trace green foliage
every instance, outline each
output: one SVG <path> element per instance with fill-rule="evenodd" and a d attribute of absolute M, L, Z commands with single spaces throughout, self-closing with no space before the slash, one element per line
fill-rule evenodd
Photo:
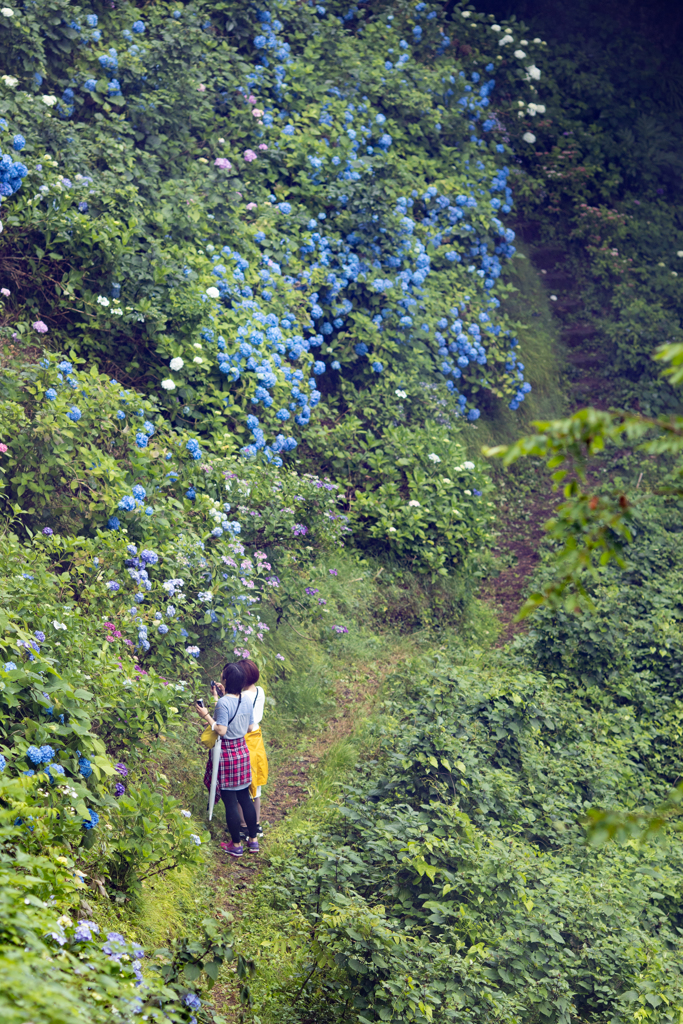
<path fill-rule="evenodd" d="M 192 980 L 166 968 L 163 959 L 158 959 L 159 980 L 152 971 L 141 971 L 142 948 L 114 932 L 101 936 L 99 926 L 92 922 L 75 922 L 63 911 L 75 902 L 84 889 L 84 876 L 62 846 L 45 846 L 42 854 L 26 849 L 27 827 L 15 815 L 24 814 L 34 836 L 55 819 L 55 804 L 41 787 L 46 777 L 34 778 L 0 779 L 0 900 L 1 906 L 0 1005 L 3 1021 L 20 1024 L 28 1018 L 48 1024 L 61 1024 L 66 1019 L 82 1024 L 112 1024 L 116 1021 L 133 1021 L 144 1011 L 150 1018 L 186 1022 L 191 1018 L 189 1007 L 181 1001 L 205 968 L 209 980 L 216 975 L 212 965 L 218 952 L 228 961 L 234 956 L 232 941 L 214 922 L 206 922 L 212 938 L 207 949 L 195 958 L 199 966 Z M 204 965 L 204 955 L 213 954 L 213 960 Z"/>
<path fill-rule="evenodd" d="M 675 747 L 652 713 L 644 719 L 634 707 L 596 701 L 528 669 L 515 657 L 486 654 L 464 658 L 452 647 L 437 658 L 409 662 L 396 677 L 377 724 L 373 757 L 360 766 L 355 781 L 345 785 L 339 812 L 318 828 L 307 830 L 273 858 L 262 896 L 288 922 L 284 935 L 295 957 L 270 995 L 268 1020 L 317 1018 L 332 1021 L 454 1021 L 542 1019 L 557 1021 L 617 1014 L 675 1022 L 681 1000 L 677 897 L 680 845 L 673 837 L 594 850 L 586 846 L 581 819 L 595 803 L 631 808 L 656 801 L 667 786 L 652 761 L 643 771 L 641 756 L 654 741 Z"/>
<path fill-rule="evenodd" d="M 662 468 L 651 486 L 656 492 L 681 494 L 681 469 L 680 454 L 683 447 L 683 417 L 671 415 L 654 418 L 628 412 L 605 412 L 590 408 L 581 410 L 566 420 L 534 423 L 538 433 L 519 439 L 515 444 L 484 449 L 486 455 L 502 458 L 506 466 L 528 456 L 540 458 L 552 473 L 553 486 L 557 489 L 563 484 L 564 500 L 557 507 L 557 515 L 546 527 L 555 545 L 553 579 L 546 579 L 543 590 L 530 595 L 519 614 L 523 617 L 543 604 L 578 611 L 586 597 L 585 573 L 595 575 L 597 566 L 613 561 L 624 567 L 623 550 L 632 538 L 633 501 L 643 473 L 630 494 L 619 476 L 603 488 L 594 487 L 587 471 L 590 459 L 619 447 L 626 454 L 648 455 L 652 458 L 661 457 Z M 681 345 L 670 345 L 659 350 L 657 358 L 669 364 L 665 372 L 674 383 L 680 384 Z"/>
<path fill-rule="evenodd" d="M 508 50 L 539 34 L 547 42 L 537 63 L 542 72 L 534 100 L 543 110 L 521 104 L 510 91 L 509 105 L 502 105 L 511 139 L 519 140 L 520 165 L 514 171 L 515 200 L 526 225 L 542 243 L 552 243 L 581 301 L 575 313 L 569 310 L 564 319 L 594 322 L 605 345 L 605 356 L 623 394 L 646 411 L 662 412 L 673 401 L 670 391 L 660 382 L 650 387 L 656 375 L 650 357 L 659 345 L 681 340 L 681 189 L 683 157 L 680 141 L 680 71 L 657 33 L 644 32 L 634 8 L 625 5 L 618 11 L 583 0 L 568 4 L 547 1 L 514 6 L 531 25 L 515 19 L 498 23 L 512 38 Z M 668 15 L 661 9 L 651 16 L 666 33 Z M 501 64 L 502 74 L 514 73 L 514 63 L 508 52 Z M 469 44 L 479 33 L 464 33 Z M 523 143 L 525 132 L 534 139 Z"/>
<path fill-rule="evenodd" d="M 358 524 L 360 537 L 376 542 L 376 550 L 386 549 L 412 569 L 431 573 L 432 581 L 438 575 L 444 576 L 466 564 L 470 555 L 486 542 L 489 536 L 487 530 L 492 518 L 492 504 L 483 498 L 491 490 L 481 470 L 465 457 L 464 446 L 451 438 L 445 429 L 428 420 L 420 432 L 401 426 L 386 429 L 380 438 L 368 438 L 363 468 L 381 483 L 375 488 L 360 491 L 352 507 L 354 521 Z"/>

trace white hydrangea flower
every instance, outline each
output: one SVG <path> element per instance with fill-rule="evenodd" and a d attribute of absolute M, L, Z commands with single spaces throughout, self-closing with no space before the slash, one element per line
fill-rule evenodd
<path fill-rule="evenodd" d="M 525 58 L 526 56 L 526 52 L 520 49 L 516 50 L 514 53 L 515 58 L 520 59 L 520 60 Z"/>
<path fill-rule="evenodd" d="M 18 79 L 13 76 L 9 75 L 4 75 L 0 78 L 5 84 L 9 88 L 15 88 L 18 84 Z M 56 97 L 55 100 L 56 103 Z"/>
<path fill-rule="evenodd" d="M 391 533 L 397 532 L 397 529 L 395 527 L 391 526 L 388 528 L 388 532 L 393 532 Z"/>
<path fill-rule="evenodd" d="M 57 102 L 57 97 L 53 95 L 45 94 L 41 98 L 44 104 L 49 107 L 53 107 Z"/>
<path fill-rule="evenodd" d="M 470 18 L 471 16 L 471 12 L 469 11 L 464 11 L 462 12 L 461 13 L 463 18 Z"/>
<path fill-rule="evenodd" d="M 679 258 L 683 258 L 683 250 L 679 250 L 676 254 Z"/>
<path fill-rule="evenodd" d="M 541 74 L 540 70 L 534 65 L 530 65 L 527 69 L 528 74 L 531 79 L 536 81 L 540 80 Z"/>
<path fill-rule="evenodd" d="M 56 620 L 53 620 L 52 624 L 55 629 L 60 630 L 66 630 L 67 628 L 66 624 L 60 622 Z"/>
<path fill-rule="evenodd" d="M 536 142 L 536 136 L 530 132 L 526 132 L 522 137 L 525 142 L 532 144 Z"/>
<path fill-rule="evenodd" d="M 180 357 L 174 357 L 170 362 L 170 368 L 174 371 L 178 371 L 182 369 L 184 365 L 184 360 Z"/>
<path fill-rule="evenodd" d="M 123 315 L 123 310 L 119 307 L 115 307 L 111 309 L 111 314 L 115 316 L 119 316 Z"/>
<path fill-rule="evenodd" d="M 12 9 L 6 7 L 1 9 L 0 10 L 0 14 L 5 17 L 9 18 L 13 17 L 14 13 Z"/>
<path fill-rule="evenodd" d="M 176 386 L 174 380 L 170 379 L 164 379 L 161 383 L 161 387 L 165 390 L 169 391 L 174 390 Z"/>
<path fill-rule="evenodd" d="M 492 31 L 496 32 L 500 32 L 502 30 L 500 25 L 495 24 L 490 26 Z"/>
<path fill-rule="evenodd" d="M 184 818 L 190 818 L 192 813 L 188 810 L 181 810 L 180 813 Z"/>
<path fill-rule="evenodd" d="M 199 356 L 195 356 L 192 361 L 196 364 L 201 364 L 204 362 L 203 358 Z"/>
<path fill-rule="evenodd" d="M 440 463 L 441 461 L 440 457 L 434 453 L 430 453 L 427 458 L 434 463 Z"/>
<path fill-rule="evenodd" d="M 526 46 L 528 45 L 528 41 L 526 40 L 520 40 L 520 46 Z"/>
<path fill-rule="evenodd" d="M 499 46 L 506 45 L 513 42 L 513 36 L 506 33 L 499 41 Z"/>
<path fill-rule="evenodd" d="M 98 295 L 96 302 L 100 305 L 105 308 L 110 306 L 110 301 L 106 296 Z"/>
<path fill-rule="evenodd" d="M 472 470 L 475 468 L 475 464 L 471 461 L 465 461 L 463 464 L 463 468 L 467 470 Z"/>
<path fill-rule="evenodd" d="M 206 293 L 209 298 L 216 299 L 220 298 L 220 293 L 218 289 L 212 286 L 206 289 Z"/>
<path fill-rule="evenodd" d="M 409 501 L 408 505 L 411 507 L 421 507 L 420 502 L 414 499 L 410 501 Z"/>
<path fill-rule="evenodd" d="M 398 398 L 404 399 L 407 397 L 407 393 L 404 391 L 400 389 L 396 389 L 395 393 Z M 683 252 L 679 254 L 679 255 L 683 255 Z"/>

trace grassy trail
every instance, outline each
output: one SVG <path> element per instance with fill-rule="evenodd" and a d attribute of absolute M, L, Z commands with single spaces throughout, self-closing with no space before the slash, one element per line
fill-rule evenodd
<path fill-rule="evenodd" d="M 213 845 L 205 883 L 215 909 L 232 915 L 236 922 L 238 932 L 249 933 L 251 925 L 249 896 L 263 867 L 268 863 L 270 852 L 298 822 L 308 822 L 324 811 L 336 798 L 336 787 L 355 762 L 362 741 L 363 725 L 373 713 L 385 680 L 419 646 L 419 636 L 387 638 L 386 648 L 366 666 L 352 665 L 335 681 L 334 710 L 323 731 L 313 738 L 302 734 L 299 742 L 268 749 L 274 769 L 264 790 L 261 816 L 265 834 L 260 841 L 261 852 L 257 857 L 246 854 L 239 860 L 231 860 L 216 841 Z M 212 992 L 212 1001 L 217 1010 L 234 1015 L 238 1010 L 237 986 L 234 974 L 222 977 Z M 223 827 L 220 807 L 214 819 L 219 831 Z"/>

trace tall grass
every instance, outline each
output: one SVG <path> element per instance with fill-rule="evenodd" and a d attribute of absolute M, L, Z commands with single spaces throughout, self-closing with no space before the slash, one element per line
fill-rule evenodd
<path fill-rule="evenodd" d="M 473 455 L 478 455 L 482 446 L 511 443 L 519 436 L 530 431 L 531 421 L 562 417 L 566 411 L 567 401 L 563 390 L 566 358 L 557 323 L 554 319 L 548 294 L 541 277 L 532 265 L 527 247 L 518 243 L 518 251 L 506 273 L 506 279 L 515 289 L 502 301 L 502 308 L 518 325 L 519 351 L 525 367 L 525 376 L 532 385 L 532 390 L 518 411 L 513 411 L 498 400 L 472 428 L 463 432 L 462 439 Z"/>

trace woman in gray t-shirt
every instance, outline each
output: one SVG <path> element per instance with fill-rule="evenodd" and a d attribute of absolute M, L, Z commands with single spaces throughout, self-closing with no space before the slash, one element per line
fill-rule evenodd
<path fill-rule="evenodd" d="M 251 775 L 250 756 L 244 735 L 252 728 L 252 701 L 243 699 L 241 691 L 247 683 L 239 664 L 231 663 L 224 667 L 221 678 L 225 694 L 216 704 L 213 717 L 205 707 L 197 707 L 198 714 L 220 737 L 221 746 L 217 785 L 226 810 L 226 822 L 231 838 L 226 848 L 231 857 L 240 857 L 244 853 L 240 838 L 241 822 L 238 808 L 241 807 L 248 834 L 247 847 L 252 852 L 258 852 L 256 812 L 250 794 Z M 204 780 L 208 788 L 211 784 L 212 765 L 210 756 Z"/>

